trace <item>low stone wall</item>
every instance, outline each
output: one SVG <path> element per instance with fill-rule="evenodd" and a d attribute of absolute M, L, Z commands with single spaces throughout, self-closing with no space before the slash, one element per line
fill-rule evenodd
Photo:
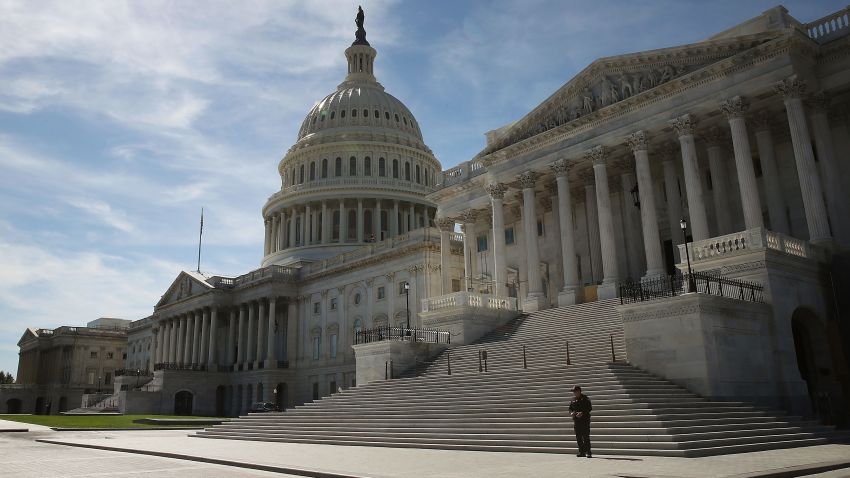
<path fill-rule="evenodd" d="M 805 384 L 799 377 L 792 384 L 779 377 L 773 337 L 775 327 L 772 308 L 767 304 L 748 302 L 703 294 L 692 293 L 669 298 L 623 305 L 618 308 L 623 318 L 628 361 L 634 365 L 681 385 L 702 396 L 715 399 L 745 401 L 806 412 L 808 400 Z"/>
<path fill-rule="evenodd" d="M 500 309 L 492 309 L 469 306 L 455 306 L 419 313 L 424 328 L 429 328 L 449 332 L 451 336 L 451 345 L 457 345 L 470 344 L 487 333 L 515 318 L 518 314 L 516 310 Z"/>
<path fill-rule="evenodd" d="M 393 373 L 396 377 L 402 372 L 413 367 L 418 363 L 428 360 L 443 351 L 450 346 L 443 344 L 425 343 L 402 340 L 385 340 L 383 341 L 354 345 L 356 364 L 356 381 L 359 386 L 374 381 L 387 379 L 387 364 L 392 362 Z"/>

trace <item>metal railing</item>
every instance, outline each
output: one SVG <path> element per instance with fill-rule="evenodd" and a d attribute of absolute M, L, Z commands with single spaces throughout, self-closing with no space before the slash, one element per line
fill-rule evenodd
<path fill-rule="evenodd" d="M 691 274 L 679 274 L 638 281 L 623 283 L 619 285 L 619 294 L 621 304 L 641 302 L 663 298 L 672 297 L 691 292 L 712 295 L 753 302 L 763 302 L 763 285 L 754 282 L 738 279 L 725 278 L 719 275 L 701 272 L 695 272 Z"/>
<path fill-rule="evenodd" d="M 416 342 L 450 344 L 451 337 L 449 332 L 433 329 L 396 327 L 386 326 L 381 326 L 355 332 L 355 344 L 361 344 L 391 340 L 410 340 Z"/>
<path fill-rule="evenodd" d="M 188 371 L 207 371 L 207 365 L 205 364 L 189 363 L 191 364 L 181 363 L 175 363 L 167 362 L 165 363 L 158 363 L 154 365 L 154 370 L 165 370 Z"/>
<path fill-rule="evenodd" d="M 152 372 L 146 369 L 117 369 L 113 372 L 115 377 L 124 376 L 135 376 L 146 377 L 154 375 Z"/>

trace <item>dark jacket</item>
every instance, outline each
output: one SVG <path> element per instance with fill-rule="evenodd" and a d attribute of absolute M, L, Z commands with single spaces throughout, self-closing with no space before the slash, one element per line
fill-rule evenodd
<path fill-rule="evenodd" d="M 592 411 L 592 407 L 591 402 L 587 396 L 582 393 L 579 397 L 572 400 L 569 405 L 569 410 L 572 414 L 576 412 L 583 412 L 583 416 L 579 418 L 573 415 L 574 420 L 590 420 L 590 412 Z"/>

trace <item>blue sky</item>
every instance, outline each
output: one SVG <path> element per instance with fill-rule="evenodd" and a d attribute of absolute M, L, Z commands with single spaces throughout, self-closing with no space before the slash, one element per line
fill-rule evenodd
<path fill-rule="evenodd" d="M 80 325 L 101 316 L 137 319 L 148 315 L 179 270 L 195 268 L 199 209 L 206 207 L 203 271 L 234 276 L 258 267 L 263 249 L 262 203 L 281 185 L 275 166 L 295 138 L 305 112 L 342 80 L 346 68 L 343 52 L 353 39 L 356 1 L 269 2 L 159 1 L 0 1 L 0 322 L 0 370 L 17 371 L 17 342 L 26 327 Z M 406 103 L 417 117 L 426 140 L 445 168 L 469 159 L 483 147 L 485 132 L 519 118 L 595 58 L 699 41 L 776 5 L 769 1 L 445 1 L 365 1 L 367 38 L 378 51 L 376 74 L 387 90 Z M 805 23 L 842 8 L 847 1 L 797 0 L 783 3 L 794 16 Z"/>

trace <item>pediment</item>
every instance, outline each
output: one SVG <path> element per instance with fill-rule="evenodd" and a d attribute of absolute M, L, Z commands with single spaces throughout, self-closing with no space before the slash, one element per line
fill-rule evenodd
<path fill-rule="evenodd" d="M 166 292 L 161 298 L 155 307 L 157 308 L 180 301 L 192 296 L 201 294 L 213 288 L 206 280 L 207 278 L 202 274 L 197 272 L 181 271 Z"/>
<path fill-rule="evenodd" d="M 669 48 L 602 58 L 595 60 L 524 117 L 511 125 L 498 131 L 497 137 L 476 157 L 482 157 L 524 140 L 577 120 L 593 113 L 634 97 L 638 97 L 664 87 L 685 76 L 707 69 L 712 65 L 752 49 L 780 36 L 776 31 L 723 40 L 715 40 Z"/>
<path fill-rule="evenodd" d="M 31 328 L 27 328 L 17 343 L 17 346 L 20 347 L 24 344 L 33 340 L 38 340 L 38 335 L 35 330 Z"/>

